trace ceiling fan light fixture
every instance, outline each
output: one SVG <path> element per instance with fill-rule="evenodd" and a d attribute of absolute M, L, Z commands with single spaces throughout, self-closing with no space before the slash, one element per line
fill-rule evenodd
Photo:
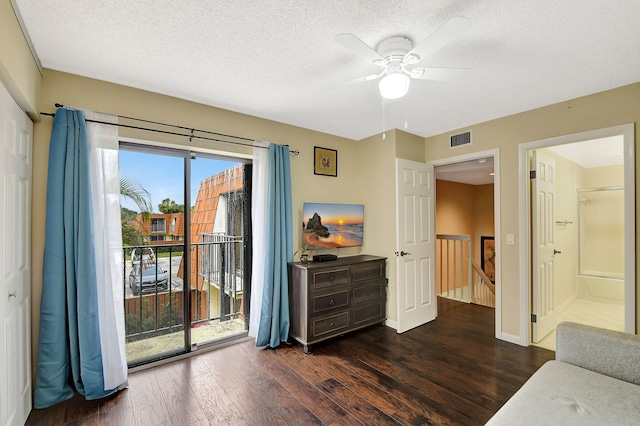
<path fill-rule="evenodd" d="M 382 78 L 379 83 L 379 88 L 381 96 L 386 99 L 397 99 L 403 97 L 408 92 L 410 81 L 410 77 L 402 72 L 397 72 L 395 73 L 389 73 Z"/>

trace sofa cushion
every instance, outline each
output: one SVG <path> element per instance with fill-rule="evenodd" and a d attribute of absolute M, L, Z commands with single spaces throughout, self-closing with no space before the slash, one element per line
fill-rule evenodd
<path fill-rule="evenodd" d="M 640 424 L 640 386 L 616 379 L 569 364 L 557 361 L 547 361 L 496 414 L 487 424 L 492 425 L 621 425 Z"/>
<path fill-rule="evenodd" d="M 557 326 L 556 333 L 557 340 L 556 351 L 556 360 L 571 364 L 629 382 L 640 385 L 640 336 L 616 331 L 603 329 L 581 324 L 566 322 L 562 322 Z"/>

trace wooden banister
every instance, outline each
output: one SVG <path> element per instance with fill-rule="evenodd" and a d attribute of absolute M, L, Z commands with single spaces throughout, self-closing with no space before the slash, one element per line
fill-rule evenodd
<path fill-rule="evenodd" d="M 475 260 L 472 259 L 472 263 L 474 271 L 479 275 L 484 284 L 488 287 L 491 292 L 495 295 L 495 284 L 493 284 L 489 278 L 475 261 Z"/>

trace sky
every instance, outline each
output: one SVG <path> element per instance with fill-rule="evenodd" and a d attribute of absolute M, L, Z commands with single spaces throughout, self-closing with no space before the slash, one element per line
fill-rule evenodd
<path fill-rule="evenodd" d="M 321 218 L 323 224 L 363 224 L 364 207 L 363 205 L 351 204 L 334 204 L 312 203 L 305 203 L 303 207 L 303 219 L 306 223 L 316 212 Z"/>
<path fill-rule="evenodd" d="M 119 150 L 119 176 L 128 178 L 130 181 L 138 183 L 150 193 L 153 212 L 159 213 L 158 206 L 163 199 L 168 198 L 179 204 L 184 204 L 184 162 L 183 158 L 162 155 Z M 191 205 L 195 205 L 200 182 L 240 163 L 236 161 L 227 161 L 204 158 L 191 159 Z M 129 200 L 121 198 L 122 206 L 135 211 L 139 210 L 137 206 Z"/>

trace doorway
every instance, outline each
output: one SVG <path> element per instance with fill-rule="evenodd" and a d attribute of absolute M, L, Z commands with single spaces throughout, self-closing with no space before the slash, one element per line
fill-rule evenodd
<path fill-rule="evenodd" d="M 633 124 L 524 144 L 520 146 L 521 162 L 530 184 L 520 190 L 526 195 L 527 226 L 524 235 L 529 237 L 521 251 L 527 254 L 527 276 L 523 278 L 527 285 L 522 294 L 527 300 L 522 322 L 527 342 L 555 351 L 555 327 L 559 322 L 567 320 L 615 330 L 635 332 L 635 250 L 633 241 L 635 233 L 635 195 L 633 143 Z M 540 160 L 533 160 L 539 156 L 551 159 L 543 161 L 548 165 L 547 179 L 553 169 L 553 189 L 538 190 L 540 174 L 545 168 Z M 551 200 L 546 220 L 550 223 L 545 232 L 542 217 L 546 208 L 539 208 L 538 203 L 545 198 Z M 535 170 L 535 176 L 530 174 L 529 170 Z"/>
<path fill-rule="evenodd" d="M 500 244 L 500 207 L 499 150 L 495 149 L 457 156 L 431 162 L 435 166 L 436 192 L 435 206 L 436 214 L 436 269 L 438 273 L 436 278 L 440 296 L 494 307 L 495 336 L 500 338 L 501 333 Z M 485 294 L 473 302 L 474 295 L 479 295 L 484 290 Z M 490 289 L 484 283 L 480 274 L 484 276 Z M 460 264 L 460 260 L 455 259 L 464 259 L 464 264 Z"/>

